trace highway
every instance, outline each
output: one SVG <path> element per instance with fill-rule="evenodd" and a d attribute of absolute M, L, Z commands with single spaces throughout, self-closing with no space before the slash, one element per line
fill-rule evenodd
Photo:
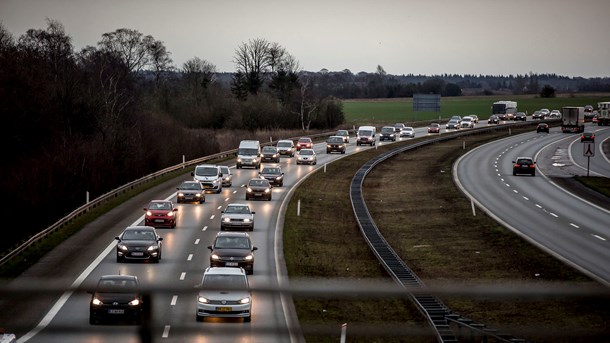
<path fill-rule="evenodd" d="M 578 134 L 564 134 L 557 128 L 552 128 L 549 134 L 533 132 L 510 137 L 489 143 L 475 149 L 463 156 L 454 166 L 454 179 L 471 198 L 488 213 L 502 224 L 556 257 L 571 265 L 605 285 L 610 285 L 610 220 L 610 212 L 564 191 L 553 183 L 549 176 L 586 175 L 586 158 L 582 157 L 583 151 Z M 518 156 L 527 156 L 534 157 L 537 163 L 537 175 L 533 177 L 526 175 L 512 176 L 512 161 Z M 610 163 L 598 149 L 596 156 L 591 159 L 591 170 L 594 174 L 610 176 Z M 588 124 L 586 130 L 596 130 L 596 146 L 601 146 L 601 142 L 610 138 L 610 128 L 602 128 Z"/>

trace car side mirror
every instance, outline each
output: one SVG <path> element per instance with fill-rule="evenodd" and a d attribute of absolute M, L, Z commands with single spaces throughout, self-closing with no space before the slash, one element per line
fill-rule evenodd
<path fill-rule="evenodd" d="M 211 251 L 213 251 L 213 247 L 211 246 L 206 247 Z"/>
<path fill-rule="evenodd" d="M 194 176 L 194 172 L 191 172 L 191 176 Z"/>
<path fill-rule="evenodd" d="M 256 214 L 256 212 L 254 211 L 252 211 L 251 214 Z"/>
<path fill-rule="evenodd" d="M 143 208 L 144 211 L 147 211 L 147 208 Z"/>
<path fill-rule="evenodd" d="M 116 235 L 115 240 L 121 241 L 120 237 L 118 235 L 117 237 Z"/>
<path fill-rule="evenodd" d="M 221 213 L 225 213 L 224 209 L 223 211 L 222 209 Z"/>
<path fill-rule="evenodd" d="M 163 239 L 163 237 L 158 237 L 158 241 L 162 241 Z"/>
<path fill-rule="evenodd" d="M 253 251 L 258 250 L 258 248 L 257 247 L 253 247 L 252 250 Z"/>
<path fill-rule="evenodd" d="M 517 163 L 514 161 L 512 161 L 512 163 Z"/>
<path fill-rule="evenodd" d="M 178 208 L 174 208 L 173 211 L 176 212 L 178 211 Z"/>

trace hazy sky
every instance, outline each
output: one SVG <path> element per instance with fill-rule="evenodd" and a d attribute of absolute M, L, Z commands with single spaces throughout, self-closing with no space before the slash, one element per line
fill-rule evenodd
<path fill-rule="evenodd" d="M 15 0 L 0 0 L 0 21 L 16 38 L 31 28 L 46 28 L 45 18 L 61 21 L 77 50 L 87 45 L 96 45 L 102 34 L 121 28 L 133 29 L 162 41 L 170 52 L 175 65 L 179 67 L 188 59 L 198 57 L 216 65 L 218 71 L 234 71 L 233 57 L 235 50 L 241 43 L 257 38 L 279 43 L 299 61 L 303 70 L 318 71 L 323 68 L 333 71 L 349 69 L 355 74 L 361 71 L 374 72 L 379 64 L 390 74 L 484 74 L 499 75 L 537 73 L 554 73 L 567 76 L 610 77 L 610 0 L 602 0 L 300 0 Z"/>

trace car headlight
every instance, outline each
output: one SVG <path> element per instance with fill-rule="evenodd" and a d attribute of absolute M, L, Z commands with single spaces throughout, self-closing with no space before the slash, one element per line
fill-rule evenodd
<path fill-rule="evenodd" d="M 124 244 L 120 244 L 116 246 L 119 248 L 117 249 L 121 250 L 126 251 L 128 250 L 127 246 L 123 245 Z"/>
<path fill-rule="evenodd" d="M 228 217 L 226 217 L 221 220 L 224 222 L 230 222 L 230 218 Z"/>
<path fill-rule="evenodd" d="M 178 197 L 184 197 L 184 193 L 178 193 Z"/>
<path fill-rule="evenodd" d="M 247 223 L 251 222 L 251 219 L 247 218 L 246 219 L 245 217 L 244 222 Z"/>
<path fill-rule="evenodd" d="M 329 144 L 327 144 L 327 148 L 331 148 L 331 145 Z"/>
<path fill-rule="evenodd" d="M 268 188 L 266 188 L 264 192 L 267 193 L 269 193 L 271 190 Z"/>
<path fill-rule="evenodd" d="M 152 216 L 153 215 L 151 211 L 147 211 L 146 214 L 146 216 Z"/>
<path fill-rule="evenodd" d="M 149 251 L 153 251 L 158 249 L 160 247 L 157 245 L 154 245 L 150 246 L 146 249 Z"/>
<path fill-rule="evenodd" d="M 211 257 L 213 260 L 218 260 L 221 258 L 216 254 L 212 254 Z"/>
<path fill-rule="evenodd" d="M 253 161 L 255 163 L 259 160 L 257 158 L 253 158 L 252 162 Z"/>
<path fill-rule="evenodd" d="M 283 177 L 280 176 L 276 177 L 276 181 L 277 179 L 278 181 L 282 179 L 281 178 Z"/>
<path fill-rule="evenodd" d="M 242 161 L 242 159 L 241 158 L 237 158 L 237 162 L 241 163 Z"/>
<path fill-rule="evenodd" d="M 200 303 L 208 303 L 209 301 L 208 299 L 202 296 L 198 296 L 197 301 Z"/>
<path fill-rule="evenodd" d="M 167 216 L 172 217 L 174 216 L 174 212 L 172 211 L 171 211 L 167 213 Z"/>
<path fill-rule="evenodd" d="M 199 193 L 196 193 L 195 195 L 196 197 L 200 197 L 203 195 Z"/>
<path fill-rule="evenodd" d="M 249 193 L 253 192 L 252 191 L 252 190 L 249 186 L 247 189 L 248 194 Z"/>
<path fill-rule="evenodd" d="M 93 298 L 92 303 L 93 305 L 98 306 L 103 304 L 103 302 L 96 298 Z"/>
<path fill-rule="evenodd" d="M 273 154 L 273 156 L 271 157 L 276 158 L 277 156 L 277 154 Z"/>
<path fill-rule="evenodd" d="M 247 261 L 251 261 L 253 259 L 253 255 L 247 255 L 244 259 Z"/>
<path fill-rule="evenodd" d="M 139 299 L 135 299 L 131 301 L 128 304 L 132 306 L 136 306 L 140 305 L 140 301 Z"/>
<path fill-rule="evenodd" d="M 245 297 L 247 298 L 240 299 L 239 302 L 241 304 L 246 304 L 250 303 L 250 297 Z"/>

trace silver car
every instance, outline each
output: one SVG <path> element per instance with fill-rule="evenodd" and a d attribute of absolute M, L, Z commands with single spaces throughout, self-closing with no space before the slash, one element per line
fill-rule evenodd
<path fill-rule="evenodd" d="M 245 204 L 234 203 L 226 206 L 221 215 L 221 231 L 229 229 L 246 229 L 253 232 L 254 226 L 254 216 L 255 212 L 250 210 L 249 206 Z"/>
<path fill-rule="evenodd" d="M 200 322 L 206 317 L 243 318 L 245 322 L 251 322 L 251 314 L 252 298 L 245 270 L 241 268 L 223 267 L 210 267 L 205 270 L 202 280 L 197 298 L 196 311 L 196 320 Z"/>
<path fill-rule="evenodd" d="M 401 128 L 399 136 L 402 138 L 403 137 L 415 138 L 415 132 L 413 127 L 405 127 Z"/>
<path fill-rule="evenodd" d="M 291 140 L 281 140 L 277 143 L 276 147 L 280 155 L 286 155 L 290 157 L 293 157 L 295 153 L 295 145 L 293 141 Z"/>
<path fill-rule="evenodd" d="M 315 151 L 312 149 L 301 149 L 297 154 L 297 159 L 296 163 L 297 165 L 302 164 L 307 164 L 316 165 L 317 163 L 317 157 Z"/>
<path fill-rule="evenodd" d="M 232 179 L 233 175 L 231 172 L 230 168 L 227 166 L 219 166 L 222 174 L 222 186 L 224 187 L 228 187 L 232 186 Z"/>

